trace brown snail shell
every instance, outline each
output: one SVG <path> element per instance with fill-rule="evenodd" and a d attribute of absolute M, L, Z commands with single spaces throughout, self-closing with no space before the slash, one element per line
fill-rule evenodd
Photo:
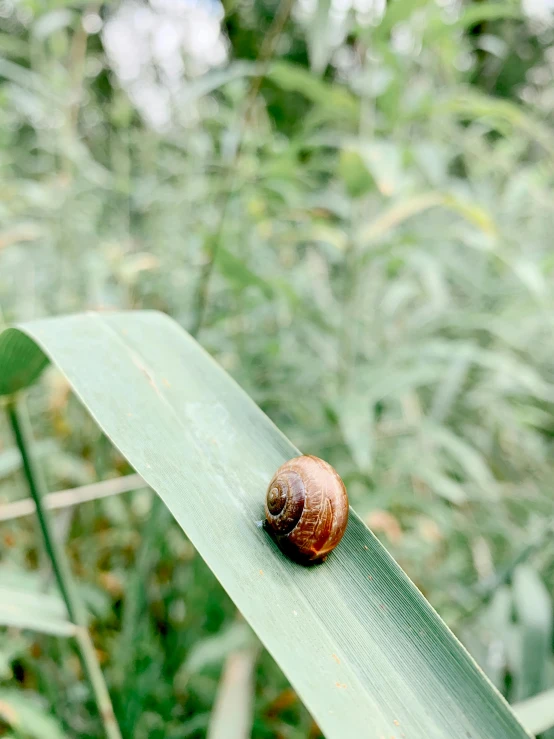
<path fill-rule="evenodd" d="M 321 561 L 336 547 L 346 530 L 349 507 L 347 492 L 342 480 L 334 468 L 322 459 L 308 454 L 289 460 L 278 469 L 270 483 L 266 494 L 264 527 L 268 530 L 282 550 L 290 557 L 304 564 Z"/>

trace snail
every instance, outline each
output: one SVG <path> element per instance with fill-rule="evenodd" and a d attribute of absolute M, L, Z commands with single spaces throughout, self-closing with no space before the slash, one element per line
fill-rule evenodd
<path fill-rule="evenodd" d="M 349 508 L 347 492 L 342 480 L 334 468 L 323 460 L 311 455 L 304 455 L 289 460 L 278 469 L 268 487 L 266 496 L 264 528 L 269 532 L 283 552 L 296 561 L 305 564 L 320 562 L 336 547 L 346 530 Z"/>

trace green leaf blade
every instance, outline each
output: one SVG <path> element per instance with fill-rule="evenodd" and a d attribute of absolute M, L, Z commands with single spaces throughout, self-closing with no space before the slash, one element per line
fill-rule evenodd
<path fill-rule="evenodd" d="M 513 739 L 528 736 L 506 704 L 417 589 L 353 511 L 343 542 L 322 566 L 304 569 L 285 558 L 259 526 L 267 482 L 280 464 L 299 452 L 200 346 L 167 317 L 153 312 L 80 315 L 35 322 L 0 336 L 0 374 L 6 386 L 10 386 L 19 341 L 25 347 L 31 337 L 39 346 L 28 358 L 35 363 L 46 354 L 61 368 L 76 392 L 107 435 L 152 488 L 156 490 L 307 705 L 328 739 L 399 734 L 424 739 L 479 737 Z"/>

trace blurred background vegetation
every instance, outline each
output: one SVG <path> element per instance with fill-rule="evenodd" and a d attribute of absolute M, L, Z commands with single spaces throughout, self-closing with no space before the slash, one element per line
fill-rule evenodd
<path fill-rule="evenodd" d="M 552 595 L 554 584 L 553 496 L 554 158 L 554 5 L 545 0 L 487 2 L 448 0 L 275 0 L 71 2 L 60 0 L 1 0 L 0 5 L 0 297 L 3 323 L 76 311 L 148 308 L 165 311 L 192 332 L 300 449 L 326 458 L 341 472 L 355 507 L 511 702 L 554 686 Z M 225 662 L 246 648 L 255 663 L 253 737 L 316 738 L 320 733 L 271 658 L 258 648 L 227 597 L 178 527 L 153 509 L 150 490 L 136 490 L 66 509 L 56 516 L 56 534 L 64 541 L 90 614 L 92 634 L 124 737 L 205 737 Z M 0 735 L 34 737 L 97 737 L 103 735 L 74 649 L 66 640 L 12 627 L 0 629 Z M 52 371 L 31 394 L 31 411 L 50 490 L 74 487 L 132 472 Z M 0 523 L 0 595 L 14 581 L 29 605 L 38 590 L 56 591 L 33 516 Z M 8 427 L 0 425 L 0 506 L 28 495 Z"/>

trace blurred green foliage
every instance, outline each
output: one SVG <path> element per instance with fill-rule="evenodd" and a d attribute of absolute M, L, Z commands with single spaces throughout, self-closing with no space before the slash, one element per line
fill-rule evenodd
<path fill-rule="evenodd" d="M 551 125 L 554 24 L 551 15 L 526 16 L 518 3 L 399 0 L 389 3 L 298 3 L 277 40 L 277 50 L 246 117 L 245 110 L 258 58 L 277 9 L 272 2 L 225 2 L 225 18 L 215 6 L 206 5 L 209 29 L 221 27 L 219 64 L 212 66 L 188 47 L 152 30 L 176 21 L 171 2 L 120 3 L 8 0 L 0 4 L 0 301 L 4 322 L 87 309 L 154 308 L 169 313 L 188 329 L 195 324 L 198 294 L 207 261 L 216 255 L 199 339 L 300 449 L 327 458 L 344 477 L 354 505 L 510 700 L 520 700 L 554 685 L 552 602 L 554 560 L 552 495 L 554 411 L 553 327 L 554 135 Z M 151 518 L 151 495 L 141 491 L 88 504 L 56 519 L 91 615 L 92 632 L 125 737 L 205 737 L 223 661 L 243 640 L 232 605 L 179 530 L 160 514 Z M 9 695 L 28 696 L 28 718 L 17 736 L 100 735 L 74 650 L 62 639 L 11 630 L 0 632 L 0 678 L 7 688 L 0 696 L 0 718 L 10 725 Z M 51 489 L 74 486 L 130 471 L 54 374 L 30 397 Z M 268 655 L 262 653 L 256 668 L 254 735 L 258 737 L 318 737 L 317 730 Z M 1 524 L 4 582 L 15 573 L 32 590 L 51 579 L 32 520 Z M 0 428 L 0 503 L 27 495 L 6 428 Z M 143 590 L 147 608 L 130 604 L 133 576 Z M 137 33 L 135 46 L 121 30 L 121 24 Z"/>

